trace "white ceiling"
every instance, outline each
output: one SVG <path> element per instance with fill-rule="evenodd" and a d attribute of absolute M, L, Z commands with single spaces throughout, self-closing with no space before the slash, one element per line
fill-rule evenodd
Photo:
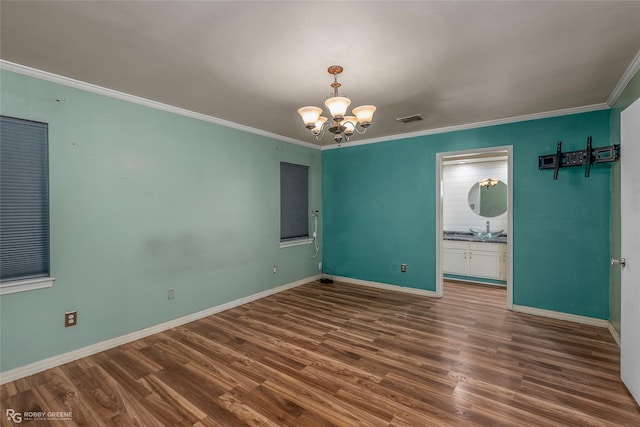
<path fill-rule="evenodd" d="M 0 58 L 4 60 L 307 142 L 315 142 L 296 112 L 301 105 L 320 105 L 329 94 L 332 77 L 325 71 L 329 65 L 339 64 L 346 68 L 341 76 L 342 92 L 353 100 L 352 106 L 371 103 L 378 107 L 372 127 L 359 140 L 440 128 L 605 103 L 640 49 L 640 1 L 566 2 L 535 1 L 491 2 L 486 1 L 454 2 L 392 1 L 388 2 L 266 1 L 0 1 Z M 402 125 L 395 118 L 420 113 L 426 120 Z"/>

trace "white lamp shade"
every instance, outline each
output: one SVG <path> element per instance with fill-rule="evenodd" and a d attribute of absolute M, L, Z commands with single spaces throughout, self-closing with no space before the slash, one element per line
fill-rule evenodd
<path fill-rule="evenodd" d="M 376 110 L 376 107 L 372 105 L 363 105 L 353 109 L 353 114 L 355 114 L 359 123 L 364 124 L 371 124 L 373 115 Z"/>
<path fill-rule="evenodd" d="M 299 109 L 298 108 L 298 112 L 301 116 L 306 126 L 314 125 L 318 120 L 319 117 L 322 112 L 321 108 L 313 106 L 307 106 Z"/>
<path fill-rule="evenodd" d="M 325 104 L 328 109 L 333 117 L 343 117 L 345 114 L 351 102 L 349 98 L 343 97 L 332 97 L 325 100 Z"/>
<path fill-rule="evenodd" d="M 316 120 L 315 127 L 310 131 L 315 135 L 316 135 L 320 133 L 324 124 L 328 120 L 327 117 L 321 116 L 319 116 L 317 122 Z"/>
<path fill-rule="evenodd" d="M 356 117 L 357 116 L 345 116 L 343 120 L 340 124 L 346 128 L 345 133 L 345 134 L 349 135 L 353 134 L 356 125 L 358 121 Z"/>

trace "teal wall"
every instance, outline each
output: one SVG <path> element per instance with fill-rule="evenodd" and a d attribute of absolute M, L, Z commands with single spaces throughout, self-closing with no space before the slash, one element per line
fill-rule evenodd
<path fill-rule="evenodd" d="M 611 258 L 621 258 L 621 245 L 620 238 L 621 234 L 620 217 L 621 213 L 620 209 L 620 163 L 613 165 L 611 177 Z M 634 76 L 623 91 L 611 110 L 611 136 L 612 144 L 620 144 L 620 113 L 635 101 L 640 98 L 640 70 Z M 620 309 L 621 305 L 621 287 L 620 268 L 611 268 L 610 273 L 610 322 L 619 335 L 621 331 L 620 321 L 621 315 Z"/>
<path fill-rule="evenodd" d="M 604 319 L 609 316 L 609 272 L 610 164 L 593 166 L 590 178 L 584 178 L 584 168 L 561 169 L 557 182 L 552 180 L 553 170 L 538 171 L 538 155 L 555 153 L 556 142 L 562 140 L 565 152 L 585 148 L 587 136 L 592 136 L 595 147 L 610 145 L 610 112 L 604 110 L 594 112 L 382 142 L 323 151 L 324 269 L 329 274 L 435 291 L 435 242 L 437 238 L 435 226 L 436 153 L 485 147 L 513 145 L 513 222 L 514 271 L 513 282 L 514 304 Z M 407 273 L 400 273 L 399 263 L 408 263 Z"/>
<path fill-rule="evenodd" d="M 0 371 L 5 371 L 157 324 L 317 274 L 319 257 L 312 259 L 310 245 L 279 249 L 279 161 L 310 165 L 311 175 L 311 208 L 321 210 L 321 151 L 291 144 L 1 70 L 0 79 L 1 114 L 49 123 L 51 250 L 51 273 L 56 279 L 53 288 L 0 296 Z M 78 326 L 64 329 L 64 312 L 78 310 Z M 175 288 L 175 300 L 167 300 L 167 289 Z"/>

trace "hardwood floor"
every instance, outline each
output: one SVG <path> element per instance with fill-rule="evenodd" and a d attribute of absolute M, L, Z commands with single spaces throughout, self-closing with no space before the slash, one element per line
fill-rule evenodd
<path fill-rule="evenodd" d="M 70 420 L 54 419 L 14 425 L 226 426 L 455 426 L 459 425 L 502 426 L 640 426 L 640 410 L 619 379 L 619 350 L 606 329 L 505 311 L 505 289 L 450 283 L 445 283 L 445 297 L 436 299 L 340 283 L 328 285 L 315 282 L 179 327 L 1 386 L 1 425 L 13 425 L 5 415 L 7 410 L 40 412 L 59 411 L 73 412 Z"/>

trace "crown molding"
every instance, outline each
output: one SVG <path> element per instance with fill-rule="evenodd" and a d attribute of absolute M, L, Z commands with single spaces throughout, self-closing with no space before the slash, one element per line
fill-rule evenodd
<path fill-rule="evenodd" d="M 58 84 L 105 96 L 167 112 L 207 122 L 226 127 L 273 139 L 318 150 L 320 150 L 320 146 L 281 135 L 229 121 L 208 115 L 177 107 L 103 87 L 89 83 L 58 75 L 48 72 L 3 60 L 0 60 L 0 69 L 36 78 Z"/>
<path fill-rule="evenodd" d="M 408 133 L 387 136 L 346 143 L 348 147 L 353 146 L 357 146 L 396 140 L 451 132 L 493 126 L 555 117 L 596 111 L 610 109 L 609 105 L 605 103 L 584 106 L 531 114 L 465 124 Z M 322 150 L 328 150 L 342 148 L 342 145 L 335 145 L 331 146 L 322 146 Z"/>
<path fill-rule="evenodd" d="M 612 108 L 628 84 L 634 76 L 640 69 L 640 52 L 639 50 L 635 57 L 632 61 L 619 81 L 607 101 L 607 105 Z"/>
<path fill-rule="evenodd" d="M 3 60 L 0 59 L 0 69 L 36 78 L 58 84 L 113 98 L 159 110 L 207 122 L 261 136 L 317 150 L 330 150 L 345 147 L 364 145 L 395 140 L 452 132 L 546 118 L 596 111 L 610 108 L 615 102 L 631 79 L 640 68 L 640 52 L 636 56 L 619 82 L 607 103 L 597 104 L 518 116 L 445 127 L 409 133 L 398 134 L 346 143 L 322 146 L 262 130 L 204 114 L 166 104 L 59 75 Z"/>

